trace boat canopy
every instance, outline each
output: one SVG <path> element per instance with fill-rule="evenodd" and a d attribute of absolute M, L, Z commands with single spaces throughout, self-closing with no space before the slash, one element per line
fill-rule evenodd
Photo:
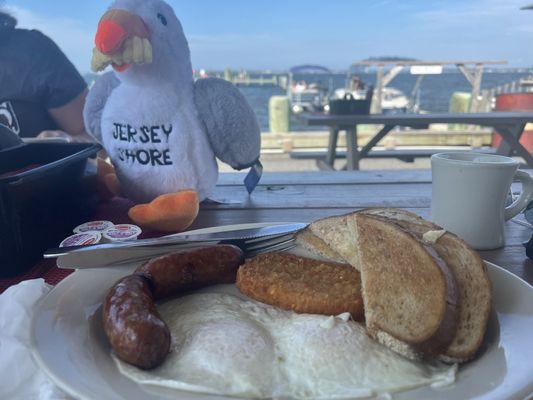
<path fill-rule="evenodd" d="M 290 71 L 291 74 L 331 74 L 331 71 L 327 68 L 322 66 L 314 65 L 299 65 L 301 66 L 296 66 L 291 68 Z"/>

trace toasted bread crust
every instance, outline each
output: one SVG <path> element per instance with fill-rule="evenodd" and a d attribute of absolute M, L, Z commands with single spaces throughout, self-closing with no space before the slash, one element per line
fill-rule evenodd
<path fill-rule="evenodd" d="M 361 283 L 360 274 L 349 265 L 322 261 L 313 259 L 299 257 L 288 253 L 269 253 L 252 258 L 239 268 L 237 275 L 237 287 L 244 294 L 256 300 L 282 308 L 300 313 L 307 313 L 329 315 L 337 315 L 349 311 L 354 319 L 359 320 L 363 318 L 363 301 L 361 295 Z"/>
<path fill-rule="evenodd" d="M 357 243 L 361 268 L 366 321 L 369 334 L 379 340 L 380 332 L 385 333 L 413 348 L 412 353 L 427 358 L 439 353 L 449 344 L 455 335 L 457 295 L 453 276 L 445 264 L 435 252 L 424 245 L 411 234 L 399 226 L 384 219 L 362 214 L 354 214 L 352 218 L 358 232 Z"/>
<path fill-rule="evenodd" d="M 313 254 L 330 260 L 339 263 L 346 264 L 346 260 L 345 260 L 336 252 L 320 238 L 314 234 L 307 228 L 298 233 L 296 236 L 296 243 L 305 249 Z"/>
<path fill-rule="evenodd" d="M 348 222 L 351 217 L 351 214 L 347 214 L 343 215 L 324 218 L 314 222 L 307 228 L 311 233 L 319 238 L 330 247 L 332 251 L 336 253 L 343 259 L 358 270 L 359 268 L 358 254 L 353 242 L 353 232 Z"/>
<path fill-rule="evenodd" d="M 486 272 L 486 266 L 476 251 L 460 238 L 452 233 L 446 232 L 437 242 L 431 245 L 452 271 L 456 279 L 459 296 L 458 311 L 458 322 L 457 331 L 454 339 L 439 357 L 442 361 L 465 362 L 472 358 L 479 348 L 483 340 L 488 322 L 491 307 L 492 291 L 490 281 Z M 420 240 L 426 232 L 443 229 L 432 222 L 427 221 L 415 214 L 401 209 L 376 208 L 359 211 L 363 213 L 378 216 L 393 221 L 414 234 Z"/>
<path fill-rule="evenodd" d="M 451 343 L 456 335 L 458 320 L 458 305 L 459 301 L 456 281 L 454 276 L 447 265 L 439 255 L 429 246 L 423 244 L 424 248 L 433 258 L 439 267 L 445 281 L 446 287 L 446 306 L 441 324 L 433 336 L 424 342 L 415 346 L 415 349 L 420 352 L 423 358 L 432 358 L 443 352 Z"/>

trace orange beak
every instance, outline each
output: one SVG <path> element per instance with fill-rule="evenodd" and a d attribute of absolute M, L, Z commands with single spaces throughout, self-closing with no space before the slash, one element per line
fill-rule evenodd
<path fill-rule="evenodd" d="M 142 19 L 136 15 L 128 11 L 120 9 L 113 9 L 106 12 L 100 20 L 95 38 L 95 45 L 100 52 L 106 55 L 111 55 L 121 50 L 124 43 L 128 38 L 137 37 L 148 39 L 150 36 L 149 31 Z M 120 65 L 112 64 L 113 68 L 119 72 L 126 70 L 130 64 L 124 64 Z"/>

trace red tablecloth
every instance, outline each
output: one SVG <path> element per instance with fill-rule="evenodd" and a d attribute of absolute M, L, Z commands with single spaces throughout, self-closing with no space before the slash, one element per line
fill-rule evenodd
<path fill-rule="evenodd" d="M 13 278 L 5 279 L 0 279 L 0 294 L 9 287 L 18 283 L 24 280 L 43 278 L 48 284 L 55 285 L 74 271 L 72 270 L 61 269 L 57 268 L 55 260 L 40 260 L 33 268 L 22 274 Z M 116 198 L 110 201 L 100 204 L 94 216 L 93 220 L 109 220 L 116 224 L 125 223 L 132 223 L 127 214 L 128 209 L 133 205 L 130 201 L 122 198 Z M 147 237 L 151 237 L 157 234 L 153 232 L 143 232 L 140 238 Z"/>

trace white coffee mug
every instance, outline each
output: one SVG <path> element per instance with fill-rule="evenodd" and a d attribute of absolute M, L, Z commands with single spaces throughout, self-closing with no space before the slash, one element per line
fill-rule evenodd
<path fill-rule="evenodd" d="M 523 171 L 518 171 L 518 162 L 508 157 L 467 152 L 460 153 L 443 153 L 434 155 L 431 159 L 432 171 L 432 189 L 431 218 L 437 224 L 461 237 L 474 248 L 480 250 L 494 249 L 504 246 L 504 222 L 512 218 L 525 209 L 533 199 L 533 178 L 527 173 Z M 519 198 L 512 204 L 506 208 L 506 202 L 513 179 L 518 179 L 522 184 L 522 192 Z"/>

